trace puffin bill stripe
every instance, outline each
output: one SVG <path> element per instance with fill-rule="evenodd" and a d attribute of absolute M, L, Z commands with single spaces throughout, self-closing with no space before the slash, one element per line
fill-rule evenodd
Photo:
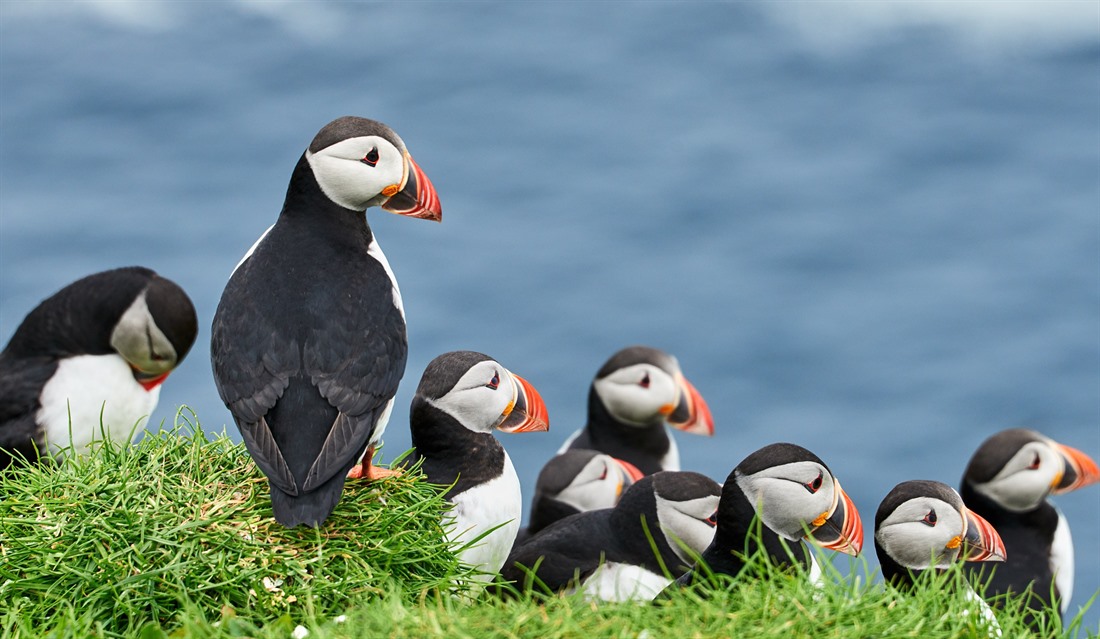
<path fill-rule="evenodd" d="M 1062 476 L 1053 488 L 1052 494 L 1062 494 L 1100 481 L 1100 469 L 1095 461 L 1081 451 L 1063 444 L 1053 443 L 1054 447 L 1063 459 L 1065 466 L 1065 470 Z"/>
<path fill-rule="evenodd" d="M 959 558 L 965 561 L 1004 561 L 1007 555 L 1004 543 L 996 529 L 986 520 L 968 509 L 963 508 L 963 512 L 967 525 L 963 541 L 964 548 Z"/>
<path fill-rule="evenodd" d="M 827 520 L 820 526 L 811 531 L 810 536 L 824 548 L 856 556 L 861 552 L 863 541 L 863 525 L 857 509 L 851 499 L 834 478 L 834 483 L 838 498 L 837 506 Z"/>
<path fill-rule="evenodd" d="M 686 378 L 680 377 L 681 387 L 680 402 L 668 417 L 669 424 L 679 430 L 697 435 L 714 436 L 714 424 L 711 412 L 701 394 Z"/>
<path fill-rule="evenodd" d="M 497 428 L 500 432 L 513 433 L 549 431 L 548 413 L 544 401 L 532 385 L 521 377 L 513 373 L 510 373 L 516 384 L 517 396 L 516 404 L 509 414 Z"/>

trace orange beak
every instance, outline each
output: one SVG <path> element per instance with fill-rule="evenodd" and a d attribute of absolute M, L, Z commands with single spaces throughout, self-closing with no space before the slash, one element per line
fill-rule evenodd
<path fill-rule="evenodd" d="M 635 466 L 627 461 L 616 458 L 613 458 L 615 462 L 619 464 L 625 474 L 630 480 L 631 484 L 644 477 L 644 474 Z"/>
<path fill-rule="evenodd" d="M 1095 461 L 1081 451 L 1065 445 L 1054 443 L 1055 448 L 1063 458 L 1065 468 L 1062 476 L 1053 488 L 1052 494 L 1062 494 L 1100 481 L 1100 469 Z"/>
<path fill-rule="evenodd" d="M 701 395 L 693 385 L 685 379 L 681 378 L 681 385 L 680 402 L 666 416 L 668 423 L 675 428 L 689 433 L 710 436 L 714 435 L 714 421 L 709 408 Z"/>
<path fill-rule="evenodd" d="M 436 221 L 441 221 L 441 204 L 434 187 L 426 175 L 415 162 L 410 155 L 406 154 L 406 178 L 401 190 L 391 196 L 381 208 L 390 212 L 405 216 Z"/>
<path fill-rule="evenodd" d="M 835 484 L 838 495 L 837 505 L 832 513 L 824 523 L 812 531 L 811 535 L 822 547 L 855 556 L 860 553 L 863 543 L 863 526 L 857 508 L 837 481 Z"/>
<path fill-rule="evenodd" d="M 548 413 L 544 402 L 540 395 L 530 383 L 514 373 L 510 373 L 515 382 L 516 396 L 513 406 L 497 429 L 507 433 L 514 433 L 548 431 L 549 427 Z"/>
<path fill-rule="evenodd" d="M 1007 555 L 1003 540 L 991 524 L 980 516 L 964 507 L 963 513 L 967 521 L 967 530 L 963 540 L 964 549 L 959 558 L 968 561 L 1004 561 Z"/>

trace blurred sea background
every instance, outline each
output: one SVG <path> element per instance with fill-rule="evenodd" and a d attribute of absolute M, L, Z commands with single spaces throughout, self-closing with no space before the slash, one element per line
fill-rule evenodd
<path fill-rule="evenodd" d="M 426 362 L 449 349 L 480 349 L 535 384 L 549 405 L 552 432 L 502 438 L 530 495 L 538 471 L 566 437 L 584 423 L 588 388 L 595 371 L 618 348 L 642 342 L 674 353 L 715 414 L 714 439 L 677 434 L 684 468 L 722 480 L 743 457 L 764 444 L 785 439 L 811 448 L 833 468 L 861 510 L 869 536 L 878 502 L 899 481 L 923 477 L 956 485 L 971 454 L 989 434 L 1026 425 L 1100 459 L 1100 5 L 1096 2 L 854 3 L 587 3 L 25 2 L 0 2 L 0 339 L 6 341 L 33 305 L 80 276 L 123 265 L 144 264 L 181 284 L 197 304 L 201 331 L 193 352 L 166 384 L 151 425 L 171 424 L 180 405 L 192 407 L 206 431 L 238 434 L 216 393 L 209 366 L 209 324 L 233 265 L 278 215 L 291 169 L 318 128 L 348 113 L 378 119 L 393 126 L 437 187 L 445 211 L 442 226 L 371 211 L 368 217 L 400 281 L 409 326 L 410 358 L 386 437 L 385 460 L 408 448 L 408 405 Z M 1100 590 L 1100 491 L 1095 486 L 1055 499 L 1072 524 L 1078 551 L 1074 611 Z M 1096 633 L 1100 605 L 1085 616 Z"/>

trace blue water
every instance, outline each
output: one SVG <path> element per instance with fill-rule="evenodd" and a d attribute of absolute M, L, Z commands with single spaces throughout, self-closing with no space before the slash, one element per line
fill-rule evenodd
<path fill-rule="evenodd" d="M 552 432 L 503 438 L 528 491 L 542 463 L 584 419 L 588 383 L 600 364 L 619 347 L 641 342 L 673 352 L 712 408 L 718 427 L 714 439 L 679 436 L 684 466 L 722 480 L 746 454 L 773 440 L 795 441 L 817 452 L 842 479 L 870 527 L 878 502 L 898 481 L 923 477 L 956 484 L 973 449 L 996 430 L 1025 424 L 1100 458 L 1100 6 L 1094 3 L 873 5 L 605 3 L 208 4 L 204 3 L 0 3 L 0 340 L 6 341 L 26 312 L 43 297 L 84 274 L 126 264 L 144 264 L 179 282 L 194 298 L 203 327 L 195 350 L 166 384 L 154 422 L 170 421 L 180 403 L 194 407 L 207 430 L 220 430 L 229 419 L 214 390 L 208 360 L 209 323 L 232 266 L 278 213 L 292 166 L 319 126 L 345 113 L 377 118 L 394 126 L 436 186 L 445 208 L 442 226 L 372 211 L 369 218 L 400 281 L 409 323 L 410 361 L 387 436 L 387 458 L 408 447 L 407 406 L 425 363 L 444 350 L 480 349 L 533 382 L 549 404 Z M 1078 551 L 1074 610 L 1100 589 L 1100 490 L 1096 486 L 1057 499 L 1073 526 Z M 1100 608 L 1086 618 L 1097 629 Z"/>

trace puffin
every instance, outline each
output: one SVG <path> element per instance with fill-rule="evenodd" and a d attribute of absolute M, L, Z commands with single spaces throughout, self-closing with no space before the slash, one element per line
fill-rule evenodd
<path fill-rule="evenodd" d="M 0 471 L 18 462 L 38 463 L 44 456 L 55 458 L 86 453 L 94 440 L 129 441 L 157 406 L 161 384 L 187 355 L 197 336 L 197 316 L 191 299 L 177 284 L 144 267 L 132 266 L 91 274 L 68 285 L 39 304 L 23 320 L 0 355 Z"/>
<path fill-rule="evenodd" d="M 711 436 L 715 430 L 712 415 L 701 394 L 685 378 L 675 357 L 658 349 L 639 345 L 625 348 L 612 355 L 596 374 L 589 391 L 587 424 L 569 437 L 558 452 L 574 449 L 588 449 L 600 451 L 631 464 L 646 475 L 663 470 L 680 470 L 679 454 L 675 442 L 669 435 L 666 423 L 674 428 L 690 433 Z"/>
<path fill-rule="evenodd" d="M 233 271 L 221 297 L 212 325 L 211 360 L 218 393 L 230 412 L 250 455 L 268 479 L 274 517 L 281 525 L 319 527 L 333 511 L 341 495 L 348 472 L 362 459 L 364 477 L 375 480 L 392 473 L 371 465 L 375 446 L 380 441 L 393 407 L 393 399 L 405 369 L 408 348 L 404 311 L 396 280 L 364 213 L 372 205 L 406 217 L 441 221 L 441 206 L 434 187 L 392 128 L 373 120 L 349 115 L 330 122 L 319 131 L 294 166 L 278 220 L 255 243 Z"/>
<path fill-rule="evenodd" d="M 663 471 L 644 477 L 629 487 L 613 508 L 581 512 L 555 522 L 513 549 L 500 572 L 501 579 L 520 592 L 582 592 L 587 599 L 605 601 L 649 601 L 688 567 L 694 557 L 709 544 L 714 532 L 714 518 L 721 488 L 715 481 L 699 473 L 678 471 Z M 510 590 L 500 587 L 499 592 L 507 594 Z"/>
<path fill-rule="evenodd" d="M 950 486 L 938 481 L 913 480 L 900 483 L 891 490 L 879 505 L 875 518 L 874 543 L 884 580 L 898 590 L 913 591 L 922 575 L 929 571 L 943 572 L 956 562 L 1003 562 L 1006 556 L 1005 546 L 999 534 L 989 522 L 966 507 L 960 495 Z M 991 636 L 1001 636 L 1000 627 L 988 605 L 967 585 L 962 597 L 977 602 L 982 620 L 989 628 Z"/>
<path fill-rule="evenodd" d="M 426 367 L 411 404 L 410 423 L 413 450 L 405 461 L 411 465 L 419 464 L 428 482 L 446 488 L 444 496 L 454 506 L 446 515 L 445 532 L 449 543 L 456 547 L 461 562 L 477 569 L 476 579 L 486 583 L 497 574 L 511 549 L 519 528 L 522 506 L 520 482 L 509 455 L 491 432 L 517 433 L 548 431 L 549 419 L 544 401 L 532 385 L 485 354 L 471 351 L 455 351 L 438 356 Z"/>
<path fill-rule="evenodd" d="M 984 593 L 987 597 L 1008 593 L 1024 597 L 1030 623 L 1037 629 L 1046 626 L 1046 611 L 1056 609 L 1064 616 L 1072 595 L 1074 571 L 1074 552 L 1069 526 L 1064 516 L 1047 498 L 1075 490 L 1100 481 L 1100 470 L 1094 460 L 1081 451 L 1059 443 L 1033 430 L 1014 427 L 997 433 L 984 441 L 972 456 L 962 478 L 960 493 L 967 507 L 987 520 L 1000 534 L 1007 552 L 1004 562 L 997 564 L 966 564 L 976 583 L 987 584 Z"/>
<path fill-rule="evenodd" d="M 820 458 L 803 447 L 788 443 L 775 443 L 753 452 L 732 470 L 723 485 L 717 516 L 717 529 L 712 543 L 702 552 L 701 564 L 681 576 L 668 591 L 709 581 L 704 574 L 738 576 L 756 553 L 763 553 L 772 564 L 779 566 L 799 565 L 806 569 L 811 581 L 820 583 L 820 570 L 810 550 L 803 541 L 808 535 L 823 548 L 858 556 L 863 544 L 863 527 L 857 509 L 834 475 Z"/>
<path fill-rule="evenodd" d="M 643 477 L 642 472 L 629 463 L 593 450 L 573 449 L 555 456 L 544 465 L 538 476 L 532 501 L 528 526 L 520 531 L 518 539 L 523 540 L 536 533 L 555 521 L 576 513 L 613 507 L 618 501 L 624 490 Z"/>

